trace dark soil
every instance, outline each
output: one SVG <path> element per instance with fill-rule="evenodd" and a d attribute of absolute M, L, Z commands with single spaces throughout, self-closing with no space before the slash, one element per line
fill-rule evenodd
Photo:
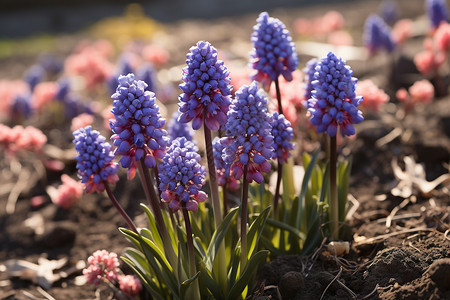
<path fill-rule="evenodd" d="M 442 184 L 426 195 L 417 191 L 406 201 L 390 192 L 398 182 L 393 173 L 391 164 L 394 157 L 403 168 L 403 158 L 409 156 L 424 166 L 429 181 L 449 172 L 450 150 L 450 96 L 439 97 L 426 107 L 421 107 L 399 119 L 398 108 L 394 95 L 397 88 L 413 84 L 404 80 L 413 72 L 420 77 L 415 69 L 406 71 L 404 60 L 411 66 L 411 55 L 421 49 L 422 37 L 408 41 L 402 62 L 392 75 L 390 60 L 348 61 L 359 79 L 381 78 L 380 85 L 391 97 L 392 103 L 385 106 L 379 115 L 366 114 L 366 120 L 357 127 L 357 139 L 342 146 L 339 150 L 342 155 L 352 154 L 353 164 L 349 193 L 359 202 L 359 207 L 349 220 L 353 233 L 350 253 L 341 257 L 325 254 L 326 243 L 309 256 L 281 256 L 262 267 L 258 274 L 252 299 L 261 299 L 311 299 L 450 299 L 450 239 L 447 235 L 450 229 L 450 193 L 448 184 Z M 58 182 L 61 173 L 75 174 L 74 162 L 68 162 L 63 172 L 50 172 L 20 197 L 13 215 L 5 214 L 7 194 L 0 194 L 0 263 L 10 259 L 20 259 L 35 263 L 42 257 L 52 260 L 67 258 L 69 262 L 62 269 L 67 269 L 86 259 L 94 250 L 105 249 L 121 254 L 129 244 L 116 228 L 125 225 L 106 195 L 91 194 L 84 197 L 83 201 L 69 210 L 58 209 L 47 199 L 47 203 L 37 208 L 30 207 L 31 196 L 45 195 L 45 182 L 52 184 Z M 188 48 L 200 39 L 208 40 L 220 49 L 233 49 L 228 55 L 237 61 L 245 61 L 250 48 L 249 39 L 257 13 L 236 18 L 225 18 L 214 21 L 183 21 L 166 25 L 167 44 L 173 65 L 183 65 Z M 270 13 L 279 18 L 290 28 L 294 19 L 300 16 L 309 18 L 322 15 L 330 9 L 339 10 L 344 16 L 357 45 L 361 44 L 361 31 L 366 17 L 377 10 L 379 1 L 366 1 L 347 4 L 309 7 L 305 9 L 277 9 Z M 58 280 L 46 291 L 56 299 L 107 299 L 111 294 L 105 287 L 97 288 L 91 285 L 78 285 L 80 270 L 65 278 Z M 140 224 L 144 225 L 145 220 L 138 204 L 145 201 L 138 180 L 127 181 L 124 173 L 114 192 L 128 213 Z M 0 268 L 0 299 L 44 299 L 36 283 L 14 277 L 9 279 Z M 402 18 L 423 16 L 423 1 L 406 1 L 400 1 Z M 59 133 L 49 134 L 49 143 L 65 149 L 71 148 L 71 133 L 67 127 Z M 43 232 L 39 233 L 24 224 L 25 220 L 35 215 L 42 215 L 44 222 Z M 382 146 L 378 141 L 395 128 L 401 128 L 402 134 Z M 0 172 L 0 182 L 8 182 L 7 172 Z M 11 66 L 21 58 L 12 57 L 4 62 Z M 300 53 L 302 67 L 310 57 Z M 397 211 L 389 225 L 387 220 L 394 209 Z M 0 76 L 7 78 L 7 70 L 0 70 Z M 123 263 L 124 272 L 129 272 Z"/>

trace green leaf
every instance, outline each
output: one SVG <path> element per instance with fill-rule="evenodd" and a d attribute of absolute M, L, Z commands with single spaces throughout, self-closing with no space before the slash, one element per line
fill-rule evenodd
<path fill-rule="evenodd" d="M 185 299 L 186 292 L 190 285 L 199 277 L 200 271 L 193 276 L 193 277 L 186 280 L 181 283 L 180 288 L 180 299 Z"/>
<path fill-rule="evenodd" d="M 135 265 L 133 260 L 126 257 L 121 257 L 122 260 L 130 266 L 133 270 L 139 277 L 144 286 L 151 296 L 157 300 L 165 300 L 165 298 L 156 290 L 158 289 L 154 283 L 150 281 L 149 283 L 148 279 L 142 270 L 136 265 Z"/>
<path fill-rule="evenodd" d="M 147 217 L 149 225 L 149 230 L 151 234 L 152 232 L 152 239 L 155 243 L 160 249 L 164 249 L 163 243 L 161 237 L 159 233 L 160 232 L 157 227 L 156 224 L 153 214 L 150 210 L 145 204 L 142 203 L 140 204 L 144 211 Z"/>
<path fill-rule="evenodd" d="M 298 198 L 299 200 L 296 217 L 295 226 L 296 228 L 300 228 L 302 215 L 304 209 L 305 203 L 304 198 L 308 188 L 309 183 L 313 170 L 314 170 L 317 159 L 320 152 L 318 149 L 314 154 L 305 171 L 304 177 L 302 183 L 301 190 Z"/>
<path fill-rule="evenodd" d="M 251 225 L 248 232 L 247 236 L 247 240 L 248 258 L 250 258 L 257 247 L 258 242 L 269 214 L 271 207 L 272 206 L 269 206 L 264 209 Z"/>
<path fill-rule="evenodd" d="M 144 253 L 147 259 L 152 266 L 154 270 L 162 279 L 167 285 L 174 297 L 178 297 L 178 284 L 170 264 L 167 260 L 165 256 L 159 248 L 156 245 L 153 241 L 139 235 L 134 232 L 127 229 L 121 229 L 122 232 L 125 232 L 129 235 L 133 235 L 140 243 Z"/>
<path fill-rule="evenodd" d="M 281 222 L 270 218 L 266 220 L 268 224 L 274 227 L 282 230 L 287 231 L 293 235 L 297 237 L 298 240 L 303 240 L 306 238 L 305 234 L 302 233 L 296 228 L 287 224 L 288 223 Z"/>
<path fill-rule="evenodd" d="M 251 257 L 244 270 L 242 274 L 231 288 L 227 296 L 227 300 L 235 300 L 240 298 L 247 285 L 251 284 L 250 280 L 256 273 L 258 266 L 264 262 L 265 262 L 268 252 L 267 250 L 261 250 Z"/>
<path fill-rule="evenodd" d="M 232 254 L 230 268 L 228 274 L 228 278 L 229 286 L 233 286 L 237 279 L 237 273 L 239 268 L 240 258 L 240 246 L 238 245 L 237 244 Z"/>
<path fill-rule="evenodd" d="M 347 200 L 349 180 L 351 170 L 352 162 L 351 158 L 348 162 L 340 163 L 338 167 L 338 194 L 339 216 L 339 221 L 344 223 L 347 211 Z"/>
<path fill-rule="evenodd" d="M 200 274 L 200 278 L 201 280 L 207 288 L 212 294 L 215 300 L 222 300 L 224 299 L 224 295 L 222 294 L 222 290 L 215 279 L 213 277 L 211 273 L 205 266 L 201 261 Z"/>
<path fill-rule="evenodd" d="M 212 266 L 215 259 L 215 257 L 219 250 L 219 248 L 229 228 L 232 221 L 236 216 L 238 207 L 231 209 L 227 215 L 214 233 L 211 240 L 206 253 L 205 262 L 206 267 L 208 270 L 212 270 Z"/>

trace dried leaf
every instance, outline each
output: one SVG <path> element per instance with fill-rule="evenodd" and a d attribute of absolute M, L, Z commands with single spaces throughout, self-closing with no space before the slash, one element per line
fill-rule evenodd
<path fill-rule="evenodd" d="M 417 164 L 413 158 L 409 156 L 404 157 L 405 168 L 405 172 L 399 167 L 396 159 L 393 159 L 391 163 L 394 175 L 399 181 L 396 187 L 395 187 L 390 191 L 394 196 L 398 196 L 403 198 L 407 198 L 418 193 L 418 192 L 426 195 L 432 192 L 438 185 L 448 181 L 450 181 L 450 174 L 446 174 L 442 175 L 434 180 L 430 182 L 426 180 L 426 173 L 424 168 L 421 164 Z"/>

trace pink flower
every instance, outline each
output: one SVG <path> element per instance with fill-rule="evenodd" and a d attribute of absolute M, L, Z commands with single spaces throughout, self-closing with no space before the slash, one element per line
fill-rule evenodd
<path fill-rule="evenodd" d="M 383 90 L 379 88 L 374 84 L 372 80 L 362 80 L 357 83 L 356 90 L 356 95 L 363 96 L 364 100 L 361 104 L 364 107 L 370 109 L 375 112 L 379 112 L 380 106 L 389 101 L 389 97 Z"/>
<path fill-rule="evenodd" d="M 109 106 L 102 110 L 101 115 L 103 119 L 103 125 L 105 129 L 109 132 L 111 129 L 110 125 L 110 121 L 111 119 L 115 119 L 114 115 L 111 110 L 112 110 L 113 106 L 111 105 L 109 105 Z"/>
<path fill-rule="evenodd" d="M 71 132 L 75 131 L 81 128 L 85 127 L 89 125 L 92 125 L 94 121 L 94 117 L 91 114 L 83 113 L 72 119 L 71 126 Z"/>
<path fill-rule="evenodd" d="M 433 42 L 430 37 L 424 40 L 424 46 L 425 50 L 419 53 L 414 57 L 414 61 L 420 73 L 427 75 L 431 74 L 437 70 L 445 61 L 445 56 L 441 53 L 435 53 L 433 46 Z"/>
<path fill-rule="evenodd" d="M 109 50 L 93 45 L 95 46 L 86 46 L 80 47 L 79 53 L 74 53 L 67 58 L 65 62 L 65 69 L 68 74 L 75 75 L 79 75 L 83 77 L 87 88 L 93 88 L 99 84 L 103 83 L 108 78 L 112 75 L 113 70 L 113 66 L 105 56 Z"/>
<path fill-rule="evenodd" d="M 38 129 L 31 126 L 25 127 L 18 125 L 12 128 L 2 124 L 0 124 L 0 143 L 9 153 L 14 154 L 20 151 L 28 151 L 38 153 L 42 151 L 43 146 L 47 141 L 47 137 Z"/>
<path fill-rule="evenodd" d="M 161 66 L 166 64 L 169 61 L 170 57 L 169 52 L 165 49 L 159 46 L 155 45 L 146 45 L 142 51 L 142 57 L 147 61 L 152 63 L 157 66 Z"/>
<path fill-rule="evenodd" d="M 16 96 L 25 94 L 29 93 L 29 88 L 28 84 L 23 81 L 19 80 L 14 81 L 8 80 L 0 80 L 0 112 L 8 113 L 11 103 Z"/>
<path fill-rule="evenodd" d="M 448 23 L 441 23 L 441 24 L 437 29 L 434 36 L 435 43 L 437 47 L 437 49 L 445 53 L 449 52 L 450 48 L 450 24 Z"/>
<path fill-rule="evenodd" d="M 411 19 L 404 19 L 397 21 L 391 32 L 393 39 L 397 44 L 401 44 L 402 43 L 406 40 L 411 37 L 412 33 L 413 25 L 413 23 Z"/>
<path fill-rule="evenodd" d="M 405 89 L 401 89 L 397 91 L 396 96 L 399 101 L 404 103 L 405 107 L 405 111 L 409 111 L 415 107 L 418 103 L 429 104 L 433 100 L 434 96 L 434 88 L 432 84 L 427 80 L 422 80 L 414 83 L 409 89 L 409 94 Z"/>
<path fill-rule="evenodd" d="M 281 96 L 282 104 L 283 108 L 283 112 L 286 118 L 292 125 L 294 128 L 299 122 L 299 113 L 303 106 L 302 103 L 306 100 L 304 97 L 303 75 L 302 75 L 301 71 L 297 70 L 292 73 L 293 77 L 293 80 L 289 82 L 282 78 L 279 80 Z M 270 94 L 272 99 L 276 99 L 276 93 L 275 89 L 271 89 Z M 275 101 L 275 109 L 271 111 L 278 110 L 278 103 L 279 102 Z"/>
<path fill-rule="evenodd" d="M 38 110 L 40 110 L 49 103 L 53 100 L 54 100 L 59 88 L 57 82 L 43 82 L 37 84 L 34 89 L 31 101 L 32 101 L 32 106 Z"/>
<path fill-rule="evenodd" d="M 321 27 L 324 33 L 328 34 L 334 31 L 342 29 L 344 26 L 345 22 L 344 18 L 340 12 L 336 11 L 328 11 L 321 19 L 321 23 L 322 23 Z"/>
<path fill-rule="evenodd" d="M 328 36 L 328 43 L 329 43 L 335 46 L 352 46 L 354 43 L 352 36 L 346 31 L 342 30 L 338 30 L 338 31 L 331 32 Z"/>
<path fill-rule="evenodd" d="M 119 276 L 119 262 L 116 253 L 112 252 L 111 253 L 105 250 L 97 250 L 88 258 L 88 262 L 89 266 L 83 270 L 83 274 L 86 278 L 88 283 L 92 284 L 99 285 L 102 279 L 105 279 L 111 281 L 116 281 Z"/>
<path fill-rule="evenodd" d="M 125 293 L 132 296 L 137 295 L 142 289 L 142 285 L 140 281 L 136 276 L 132 275 L 127 275 L 123 276 L 119 276 L 119 280 L 120 290 Z"/>
<path fill-rule="evenodd" d="M 232 74 L 231 79 L 230 85 L 233 87 L 233 93 L 238 90 L 241 86 L 250 84 L 251 82 L 250 76 L 253 73 L 251 69 L 246 66 L 244 67 L 230 66 L 230 74 Z"/>
<path fill-rule="evenodd" d="M 80 182 L 71 178 L 68 175 L 64 174 L 61 177 L 62 185 L 60 185 L 56 191 L 55 195 L 51 195 L 52 202 L 61 207 L 67 209 L 71 207 L 74 204 L 80 201 L 82 197 L 84 189 L 84 185 Z"/>
<path fill-rule="evenodd" d="M 298 18 L 294 21 L 293 28 L 294 32 L 300 35 L 312 35 L 313 30 L 310 20 L 309 20 L 305 18 Z"/>

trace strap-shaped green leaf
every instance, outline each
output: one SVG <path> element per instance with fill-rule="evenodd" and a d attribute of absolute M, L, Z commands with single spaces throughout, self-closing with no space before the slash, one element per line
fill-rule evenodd
<path fill-rule="evenodd" d="M 238 207 L 231 209 L 227 215 L 219 226 L 216 230 L 213 235 L 210 243 L 207 250 L 205 260 L 205 265 L 208 270 L 212 270 L 212 266 L 221 244 L 232 222 L 234 217 L 235 219 Z"/>
<path fill-rule="evenodd" d="M 123 234 L 124 234 L 127 239 L 128 240 L 133 244 L 135 248 L 142 252 L 142 248 L 140 244 L 139 240 L 138 240 L 134 237 L 135 235 L 135 233 L 131 231 L 134 234 L 132 235 L 128 234 L 128 232 L 131 232 L 127 229 L 122 227 L 119 227 L 119 231 Z"/>
<path fill-rule="evenodd" d="M 157 227 L 156 224 L 153 214 L 151 211 L 145 204 L 141 203 L 140 205 L 143 209 L 147 217 L 149 225 L 149 230 L 151 233 L 155 233 L 157 234 L 152 234 L 152 239 L 155 244 L 161 249 L 164 249 L 163 243 Z"/>
<path fill-rule="evenodd" d="M 193 276 L 193 277 L 186 280 L 181 283 L 180 288 L 180 298 L 181 300 L 185 299 L 186 293 L 187 290 L 192 283 L 199 277 L 200 271 Z"/>
<path fill-rule="evenodd" d="M 227 296 L 227 300 L 232 300 L 241 299 L 242 294 L 246 286 L 250 284 L 250 280 L 252 276 L 256 274 L 257 269 L 266 259 L 268 252 L 267 250 L 261 250 L 251 257 L 244 270 L 244 271 L 232 287 L 229 292 Z"/>
<path fill-rule="evenodd" d="M 304 198 L 307 191 L 309 182 L 313 171 L 314 170 L 317 159 L 320 152 L 317 150 L 309 162 L 307 167 L 305 171 L 304 177 L 302 182 L 301 189 L 298 199 L 298 203 L 297 212 L 295 219 L 295 227 L 300 229 L 302 213 L 304 208 L 305 203 L 304 202 Z"/>
<path fill-rule="evenodd" d="M 300 241 L 300 240 L 304 240 L 306 238 L 305 234 L 301 232 L 296 228 L 286 223 L 282 222 L 269 218 L 268 217 L 267 222 L 268 224 L 274 227 L 282 230 L 287 231 L 293 235 Z"/>
<path fill-rule="evenodd" d="M 229 286 L 233 286 L 237 279 L 238 269 L 239 269 L 240 257 L 240 246 L 238 243 L 235 248 L 233 252 L 230 254 L 232 254 L 229 272 L 228 273 L 228 278 Z"/>
<path fill-rule="evenodd" d="M 251 225 L 248 232 L 247 237 L 247 239 L 248 259 L 252 256 L 254 252 L 257 248 L 257 245 L 267 219 L 271 208 L 271 206 L 267 206 L 254 221 Z"/>
<path fill-rule="evenodd" d="M 339 221 L 344 222 L 346 217 L 348 188 L 350 175 L 352 164 L 351 158 L 347 163 L 340 163 L 338 167 L 338 193 L 339 217 Z"/>
<path fill-rule="evenodd" d="M 166 300 L 158 291 L 156 286 L 152 286 L 152 282 L 149 282 L 142 270 L 138 266 L 134 264 L 134 262 L 126 257 L 121 257 L 122 260 L 128 264 L 139 277 L 141 281 L 146 289 L 154 299 L 159 300 Z"/>
<path fill-rule="evenodd" d="M 222 300 L 225 298 L 222 292 L 221 288 L 217 283 L 210 271 L 206 268 L 203 262 L 200 262 L 201 266 L 200 267 L 200 279 L 203 283 L 211 293 L 213 296 L 215 300 Z"/>

